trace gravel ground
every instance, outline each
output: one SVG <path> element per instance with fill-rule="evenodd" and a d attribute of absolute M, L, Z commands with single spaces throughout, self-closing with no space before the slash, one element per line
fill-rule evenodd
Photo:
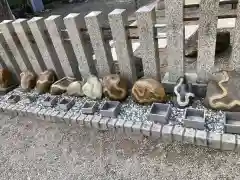
<path fill-rule="evenodd" d="M 151 140 L 141 137 L 134 137 L 130 138 L 108 132 L 103 133 L 92 131 L 77 127 L 70 127 L 64 124 L 57 124 L 41 121 L 19 118 L 11 118 L 2 115 L 0 122 L 0 164 L 1 180 L 31 180 L 29 179 L 50 180 L 58 179 L 65 180 L 87 180 L 91 179 L 96 180 L 121 179 L 126 180 L 130 179 L 139 180 L 156 179 L 160 180 L 177 179 L 192 180 L 196 179 L 221 180 L 230 179 L 228 180 L 239 179 L 240 174 L 239 157 L 237 153 L 229 152 L 221 152 L 206 148 L 197 147 L 189 145 L 171 144 L 169 145 L 160 143 L 156 140 Z"/>

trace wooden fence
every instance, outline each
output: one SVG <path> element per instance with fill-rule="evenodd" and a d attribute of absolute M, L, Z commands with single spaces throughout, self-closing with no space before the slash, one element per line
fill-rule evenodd
<path fill-rule="evenodd" d="M 160 75 L 160 66 L 161 56 L 159 59 L 158 43 L 156 35 L 157 29 L 164 28 L 167 33 L 167 61 L 168 65 L 169 81 L 174 82 L 185 73 L 184 42 L 184 5 L 183 0 L 165 0 L 165 8 L 166 24 L 156 24 L 156 14 L 155 7 L 151 6 L 144 6 L 136 11 L 137 25 L 132 26 L 128 24 L 126 10 L 122 9 L 116 9 L 107 15 L 100 11 L 95 11 L 90 13 L 84 17 L 79 13 L 72 13 L 64 18 L 58 15 L 53 15 L 45 19 L 41 17 L 35 17 L 29 20 L 23 19 L 18 19 L 14 21 L 6 20 L 0 23 L 0 60 L 2 67 L 7 67 L 18 75 L 25 70 L 32 70 L 38 74 L 43 71 L 50 68 L 56 71 L 59 78 L 66 76 L 85 77 L 92 73 L 101 77 L 110 73 L 114 73 L 113 62 L 109 40 L 113 39 L 115 43 L 117 57 L 120 74 L 131 82 L 134 82 L 137 78 L 137 72 L 134 60 L 131 39 L 137 39 L 141 45 L 140 48 L 144 75 L 161 80 Z M 219 12 L 219 0 L 202 0 L 199 6 L 198 54 L 196 72 L 200 79 L 205 80 L 208 73 L 214 65 L 215 57 L 215 50 L 217 27 L 217 23 Z M 240 69 L 240 4 L 239 2 L 235 11 L 236 22 L 232 54 L 229 62 L 238 72 Z M 93 58 L 93 53 L 95 56 L 95 61 Z"/>

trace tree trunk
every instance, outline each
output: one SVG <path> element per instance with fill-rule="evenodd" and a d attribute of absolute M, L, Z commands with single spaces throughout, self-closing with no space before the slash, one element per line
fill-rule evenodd
<path fill-rule="evenodd" d="M 10 20 L 14 19 L 14 17 L 7 1 L 8 0 L 0 0 L 0 21 L 6 20 Z"/>

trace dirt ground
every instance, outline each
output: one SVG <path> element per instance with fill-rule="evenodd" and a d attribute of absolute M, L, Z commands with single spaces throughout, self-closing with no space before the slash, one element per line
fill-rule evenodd
<path fill-rule="evenodd" d="M 56 124 L 32 119 L 16 118 L 10 119 L 9 116 L 1 116 L 0 123 L 0 164 L 1 180 L 86 180 L 148 180 L 198 180 L 202 179 L 215 180 L 230 180 L 239 179 L 240 171 L 240 160 L 237 153 L 216 151 L 211 149 L 188 145 L 172 144 L 163 144 L 155 140 L 149 140 L 143 137 L 129 138 L 107 132 L 104 133 L 86 130 L 81 127 L 70 127 L 65 124 Z"/>

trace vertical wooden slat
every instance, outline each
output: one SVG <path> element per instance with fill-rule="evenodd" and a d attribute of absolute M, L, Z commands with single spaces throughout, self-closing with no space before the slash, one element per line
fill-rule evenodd
<path fill-rule="evenodd" d="M 113 39 L 114 39 L 116 43 L 115 44 L 118 62 L 121 76 L 122 76 L 130 82 L 133 83 L 137 79 L 135 63 L 134 62 L 133 52 L 131 42 L 128 38 L 128 34 L 125 27 L 126 26 L 128 22 L 127 18 L 127 14 L 126 10 L 122 9 L 116 9 L 113 11 L 108 15 L 112 33 Z"/>
<path fill-rule="evenodd" d="M 74 76 L 74 70 L 72 66 L 73 64 L 69 61 L 72 61 L 73 60 L 68 50 L 65 49 L 63 40 L 62 39 L 61 35 L 61 31 L 63 28 L 63 21 L 60 15 L 53 15 L 45 19 L 45 23 L 50 36 L 54 47 L 63 69 L 66 76 Z M 74 66 L 76 67 L 76 63 Z"/>
<path fill-rule="evenodd" d="M 185 70 L 184 48 L 184 24 L 183 20 L 184 12 L 184 0 L 174 0 L 176 1 L 169 0 L 165 0 L 166 13 L 167 27 L 167 57 L 168 67 L 169 77 L 169 81 L 173 82 L 177 81 L 179 77 L 184 76 Z"/>
<path fill-rule="evenodd" d="M 137 10 L 136 15 L 137 13 L 137 22 L 139 30 L 139 39 L 141 46 L 140 45 L 141 51 L 142 61 L 144 73 L 145 78 L 146 77 L 151 77 L 156 79 L 159 80 L 161 79 L 160 74 L 160 64 L 157 39 L 155 39 L 156 33 L 156 28 L 154 28 L 155 22 L 156 24 L 156 19 L 155 8 L 152 6 L 145 6 Z"/>
<path fill-rule="evenodd" d="M 201 0 L 200 7 L 200 12 L 198 39 L 198 50 L 197 67 L 198 81 L 203 83 L 207 81 L 208 79 L 208 74 L 214 66 L 215 56 L 217 28 L 217 23 L 218 19 L 217 15 L 219 7 L 219 0 Z"/>
<path fill-rule="evenodd" d="M 0 29 L 11 51 L 19 66 L 21 70 L 22 71 L 29 70 L 33 71 L 33 69 L 25 53 L 21 47 L 16 42 L 17 40 L 13 38 L 12 34 L 14 31 L 11 20 L 4 20 L 4 21 L 0 23 Z"/>
<path fill-rule="evenodd" d="M 29 60 L 32 65 L 34 70 L 37 74 L 41 73 L 43 69 L 42 69 L 41 65 L 43 62 L 43 61 L 39 52 L 37 48 L 31 43 L 27 34 L 28 29 L 27 20 L 25 19 L 17 19 L 12 23 L 16 33 L 17 33 L 18 38 L 20 41 L 27 55 Z"/>
<path fill-rule="evenodd" d="M 84 41 L 83 34 L 84 33 L 79 30 L 82 28 L 86 28 L 84 17 L 80 15 L 82 14 L 76 13 L 72 13 L 70 14 L 64 18 L 64 22 L 68 32 L 69 37 L 71 41 L 73 49 L 77 59 L 81 75 L 83 78 L 87 78 L 89 75 L 90 74 L 96 74 L 96 70 L 93 59 L 92 54 L 92 50 L 87 47 L 87 43 L 85 39 Z"/>
<path fill-rule="evenodd" d="M 230 64 L 230 66 L 238 72 L 240 72 L 240 1 L 238 0 L 237 11 L 237 16 L 235 24 L 234 33 L 233 44 L 232 51 L 229 64 Z"/>
<path fill-rule="evenodd" d="M 96 60 L 96 67 L 98 74 L 99 77 L 102 77 L 109 74 L 110 73 L 112 73 L 113 63 L 113 59 L 111 53 L 109 44 L 107 44 L 104 40 L 103 32 L 102 29 L 102 25 L 104 22 L 104 17 L 101 11 L 96 11 L 89 13 L 85 18 L 85 19 L 92 46 L 95 54 Z"/>
<path fill-rule="evenodd" d="M 37 45 L 41 55 L 46 65 L 47 69 L 52 69 L 55 71 L 59 78 L 63 77 L 64 75 L 64 73 L 61 66 L 57 56 L 55 52 L 54 47 L 51 45 L 45 32 L 47 31 L 46 28 L 44 21 L 45 20 L 41 17 L 34 17 L 28 21 L 28 24 L 35 41 Z"/>

